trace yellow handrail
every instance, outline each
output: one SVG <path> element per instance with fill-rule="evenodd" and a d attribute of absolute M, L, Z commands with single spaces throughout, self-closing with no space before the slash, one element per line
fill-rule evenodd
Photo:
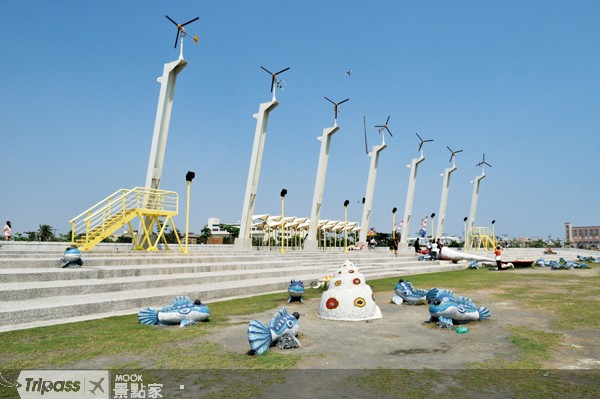
<path fill-rule="evenodd" d="M 130 189 L 120 189 L 77 216 L 70 221 L 72 233 L 71 241 L 74 245 L 77 236 L 83 236 L 86 244 L 93 238 L 101 237 L 105 238 L 108 231 L 116 231 L 115 225 L 123 225 L 128 222 L 127 217 L 132 210 L 139 214 L 156 214 L 164 216 L 173 216 L 178 214 L 178 193 L 171 191 L 159 190 L 141 187 Z"/>

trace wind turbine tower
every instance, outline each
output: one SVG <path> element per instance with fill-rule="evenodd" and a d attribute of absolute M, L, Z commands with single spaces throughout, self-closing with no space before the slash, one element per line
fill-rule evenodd
<path fill-rule="evenodd" d="M 258 113 L 253 115 L 257 120 L 254 140 L 248 175 L 243 207 L 239 235 L 234 244 L 234 248 L 238 250 L 252 250 L 252 245 L 251 230 L 255 201 L 258 188 L 261 166 L 270 112 L 276 108 L 279 104 L 276 100 L 275 92 L 278 87 L 281 88 L 280 84 L 276 76 L 290 69 L 289 67 L 274 73 L 261 66 L 262 69 L 271 75 L 270 89 L 272 94 L 272 99 L 271 101 L 260 104 Z"/>
<path fill-rule="evenodd" d="M 308 236 L 303 247 L 305 251 L 316 251 L 318 248 L 317 233 L 321 208 L 329 154 L 332 136 L 340 129 L 337 123 L 338 107 L 349 100 L 348 98 L 342 101 L 337 103 L 326 97 L 324 98 L 334 105 L 334 125 L 323 130 L 323 135 L 317 138 L 321 142 L 321 146 L 313 199 Z"/>
<path fill-rule="evenodd" d="M 465 242 L 469 242 L 468 249 L 472 249 L 471 246 L 471 241 L 469 237 L 471 237 L 471 231 L 475 221 L 475 217 L 477 209 L 478 198 L 481 179 L 485 178 L 485 166 L 493 167 L 485 161 L 485 154 L 484 152 L 482 161 L 475 166 L 481 166 L 482 170 L 481 175 L 475 177 L 474 181 L 472 181 L 473 185 L 473 188 L 471 204 L 469 216 L 469 222 L 467 234 L 467 237 L 465 237 Z"/>
<path fill-rule="evenodd" d="M 382 141 L 381 145 L 374 145 L 370 154 L 368 151 L 366 129 L 366 117 L 363 118 L 364 122 L 365 146 L 365 152 L 371 158 L 368 179 L 366 188 L 365 199 L 361 224 L 361 228 L 359 238 L 359 243 L 366 244 L 367 240 L 367 233 L 369 229 L 375 183 L 377 174 L 378 162 L 380 154 L 387 146 L 385 142 L 385 132 L 389 133 L 392 138 L 393 136 L 388 127 L 390 117 L 389 115 L 385 123 L 386 124 L 376 126 L 380 135 L 382 136 Z"/>
<path fill-rule="evenodd" d="M 420 153 L 420 157 L 412 159 L 411 164 L 407 165 L 410 169 L 410 173 L 404 214 L 399 249 L 406 250 L 408 249 L 408 238 L 410 222 L 412 212 L 418 167 L 419 164 L 425 160 L 423 153 L 423 144 L 426 142 L 432 142 L 432 139 L 424 140 L 417 132 L 416 134 L 420 141 L 418 150 Z"/>
<path fill-rule="evenodd" d="M 442 174 L 443 178 L 443 183 L 441 199 L 439 211 L 439 215 L 437 223 L 437 228 L 435 234 L 435 239 L 442 237 L 444 229 L 448 195 L 451 175 L 457 168 L 455 163 L 456 155 L 464 150 L 453 151 L 448 145 L 447 147 L 451 154 L 449 162 L 452 162 L 452 166 L 445 169 L 444 173 Z"/>

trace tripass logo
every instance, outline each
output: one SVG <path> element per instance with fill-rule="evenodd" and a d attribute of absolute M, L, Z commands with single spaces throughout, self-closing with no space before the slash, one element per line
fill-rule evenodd
<path fill-rule="evenodd" d="M 21 399 L 38 398 L 84 398 L 105 399 L 109 398 L 109 370 L 22 370 L 17 381 L 20 385 L 17 390 Z"/>

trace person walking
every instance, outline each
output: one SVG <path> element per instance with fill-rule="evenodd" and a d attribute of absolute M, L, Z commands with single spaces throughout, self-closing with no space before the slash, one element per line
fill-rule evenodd
<path fill-rule="evenodd" d="M 8 241 L 11 239 L 12 235 L 12 226 L 10 221 L 6 221 L 6 224 L 4 228 L 4 236 L 6 241 Z"/>

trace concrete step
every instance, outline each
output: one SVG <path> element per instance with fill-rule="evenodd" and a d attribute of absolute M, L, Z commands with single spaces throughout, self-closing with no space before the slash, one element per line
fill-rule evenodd
<path fill-rule="evenodd" d="M 211 282 L 232 281 L 273 277 L 297 278 L 294 275 L 310 273 L 319 274 L 324 269 L 320 267 L 309 267 L 293 266 L 291 267 L 276 267 L 246 270 L 231 270 L 193 273 L 150 275 L 97 279 L 42 281 L 36 282 L 4 283 L 0 284 L 0 301 L 13 301 L 65 295 L 95 294 L 99 293 L 123 291 L 134 289 L 138 290 L 151 288 L 160 289 L 170 286 L 195 285 Z"/>
<path fill-rule="evenodd" d="M 273 251 L 238 252 L 231 251 L 209 251 L 187 255 L 163 252 L 155 253 L 115 251 L 111 252 L 83 253 L 84 267 L 75 269 L 61 269 L 56 267 L 58 260 L 54 252 L 19 254 L 0 253 L 0 331 L 79 320 L 104 317 L 117 314 L 135 313 L 144 307 L 161 307 L 171 303 L 175 296 L 184 295 L 200 299 L 204 302 L 256 295 L 271 292 L 286 292 L 290 279 L 303 280 L 308 290 L 310 282 L 335 271 L 347 259 L 353 261 L 368 280 L 377 278 L 394 277 L 444 270 L 463 269 L 466 265 L 454 265 L 448 262 L 418 262 L 412 253 L 395 257 L 388 251 L 353 251 L 349 253 L 334 251 L 311 253 L 289 251 L 283 254 Z"/>

